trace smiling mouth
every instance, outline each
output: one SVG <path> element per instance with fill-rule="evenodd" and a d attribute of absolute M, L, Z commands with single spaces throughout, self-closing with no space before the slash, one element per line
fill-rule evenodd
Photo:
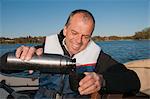
<path fill-rule="evenodd" d="M 76 50 L 80 48 L 80 45 L 73 45 L 73 49 L 77 49 Z"/>

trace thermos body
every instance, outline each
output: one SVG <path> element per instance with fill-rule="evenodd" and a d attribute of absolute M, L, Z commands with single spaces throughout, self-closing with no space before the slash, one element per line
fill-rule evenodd
<path fill-rule="evenodd" d="M 72 59 L 66 56 L 64 56 L 57 54 L 44 54 L 40 56 L 34 55 L 31 60 L 22 60 L 18 58 L 16 58 L 15 53 L 11 52 L 4 54 L 1 58 L 1 64 L 0 69 L 7 70 L 39 70 L 40 72 L 51 73 L 68 73 L 75 70 L 76 66 L 76 62 L 75 59 Z"/>

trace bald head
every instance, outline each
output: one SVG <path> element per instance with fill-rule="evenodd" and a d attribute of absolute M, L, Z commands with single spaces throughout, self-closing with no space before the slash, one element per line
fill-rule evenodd
<path fill-rule="evenodd" d="M 95 20 L 93 16 L 89 11 L 80 9 L 78 10 L 76 10 L 72 12 L 69 16 L 65 25 L 67 27 L 70 25 L 73 18 L 73 17 L 80 16 L 80 20 L 84 23 L 87 24 L 89 22 L 93 23 L 92 24 L 92 33 L 94 30 L 95 24 Z"/>

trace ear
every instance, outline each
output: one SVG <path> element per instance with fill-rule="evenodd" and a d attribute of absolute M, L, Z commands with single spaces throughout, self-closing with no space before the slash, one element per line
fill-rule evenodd
<path fill-rule="evenodd" d="M 66 35 L 67 27 L 65 26 L 64 25 L 63 34 L 65 37 Z"/>

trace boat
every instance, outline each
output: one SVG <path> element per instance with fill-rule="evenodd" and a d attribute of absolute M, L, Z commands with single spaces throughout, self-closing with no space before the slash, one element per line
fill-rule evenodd
<path fill-rule="evenodd" d="M 131 61 L 123 64 L 126 66 L 126 67 L 130 69 L 135 71 L 139 77 L 141 83 L 141 87 L 140 92 L 144 93 L 146 95 L 150 96 L 150 79 L 149 81 L 150 75 L 150 59 L 142 59 L 144 60 L 139 60 Z M 5 81 L 5 82 L 10 88 L 14 89 L 15 92 L 19 92 L 26 93 L 33 91 L 34 93 L 37 89 L 38 90 L 39 83 L 39 79 L 38 78 L 34 79 L 36 78 L 26 78 L 10 76 L 5 75 L 1 74 L 0 75 L 0 81 Z M 5 90 L 2 88 L 0 88 L 0 99 L 8 99 L 9 93 Z M 96 93 L 92 96 L 94 97 L 98 97 L 100 96 Z M 117 97 L 121 97 L 121 95 L 113 95 L 112 96 Z M 108 98 L 111 96 L 110 94 L 109 97 L 108 96 L 107 97 L 107 98 L 112 99 L 110 98 Z M 99 99 L 97 98 L 91 98 L 94 99 Z M 117 98 L 113 98 L 115 99 Z"/>
<path fill-rule="evenodd" d="M 140 91 L 146 94 L 150 95 L 150 59 L 144 59 L 142 60 L 137 60 L 125 63 L 124 65 L 128 68 L 136 72 L 140 80 L 141 84 L 141 86 Z"/>

